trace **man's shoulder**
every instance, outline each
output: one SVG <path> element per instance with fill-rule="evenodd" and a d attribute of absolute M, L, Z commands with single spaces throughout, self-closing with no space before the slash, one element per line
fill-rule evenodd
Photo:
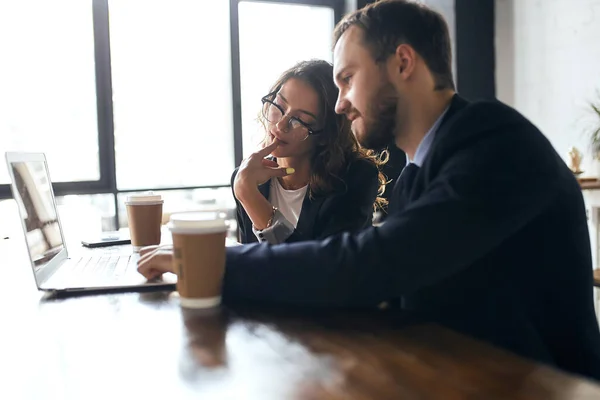
<path fill-rule="evenodd" d="M 516 110 L 508 105 L 498 100 L 482 100 L 468 103 L 454 114 L 448 121 L 448 125 L 456 129 L 461 129 L 470 128 L 478 131 L 492 129 L 508 125 L 514 125 L 533 126 L 529 120 Z"/>
<path fill-rule="evenodd" d="M 537 127 L 515 109 L 499 101 L 479 101 L 466 104 L 451 115 L 441 128 L 429 160 L 430 164 L 441 166 L 451 159 L 469 160 L 473 171 L 488 174 L 492 172 L 507 174 L 509 170 L 521 174 L 524 170 L 533 175 L 555 177 L 562 174 L 561 170 L 564 166 L 551 143 Z"/>
<path fill-rule="evenodd" d="M 488 101 L 464 102 L 459 108 L 450 114 L 442 124 L 436 137 L 438 151 L 454 153 L 457 149 L 469 148 L 471 144 L 480 143 L 487 139 L 504 142 L 510 142 L 516 147 L 522 146 L 527 147 L 531 146 L 551 149 L 550 143 L 540 130 L 519 112 L 513 108 L 497 100 Z"/>

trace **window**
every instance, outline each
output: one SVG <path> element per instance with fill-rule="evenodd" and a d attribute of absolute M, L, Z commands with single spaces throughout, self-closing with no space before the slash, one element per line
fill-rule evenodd
<path fill-rule="evenodd" d="M 99 232 L 115 230 L 115 218 L 114 199 L 112 194 L 97 194 L 95 195 L 69 195 L 56 197 L 56 201 L 60 220 L 67 243 L 74 248 L 80 245 L 81 239 L 97 237 Z M 4 237 L 19 238 L 23 237 L 21 222 L 19 216 L 17 203 L 12 199 L 0 200 L 0 240 Z"/>
<path fill-rule="evenodd" d="M 332 61 L 331 40 L 334 24 L 334 9 L 330 7 L 289 4 L 283 4 L 242 1 L 239 5 L 240 70 L 242 113 L 243 149 L 244 157 L 255 151 L 262 138 L 263 132 L 257 118 L 261 108 L 261 98 L 268 93 L 271 86 L 284 71 L 291 67 L 297 62 L 314 58 Z"/>
<path fill-rule="evenodd" d="M 235 207 L 229 186 L 232 171 L 244 155 L 255 149 L 258 142 L 256 117 L 260 109 L 260 99 L 282 72 L 300 60 L 315 58 L 331 60 L 330 43 L 335 20 L 340 18 L 346 0 L 216 0 L 14 0 L 0 2 L 0 52 L 4 61 L 0 70 L 0 151 L 46 152 L 65 233 L 80 231 L 83 225 L 107 231 L 126 226 L 126 213 L 122 203 L 127 193 L 151 190 L 162 191 L 167 212 L 218 205 L 230 214 Z M 0 200 L 12 198 L 8 175 L 2 159 L 0 169 Z M 12 201 L 0 202 L 0 222 L 13 215 Z"/>
<path fill-rule="evenodd" d="M 97 237 L 99 232 L 116 230 L 115 217 L 114 198 L 112 194 L 99 194 L 95 195 L 70 195 L 58 197 L 56 199 L 58 211 L 66 241 L 69 246 L 81 246 L 81 239 L 93 239 Z"/>
<path fill-rule="evenodd" d="M 99 163 L 92 8 L 91 1 L 77 0 L 45 1 L 41 0 L 0 1 L 0 52 L 3 61 L 0 70 L 0 150 L 5 151 L 44 151 L 52 168 L 52 178 L 54 182 L 93 181 L 100 179 Z M 5 167 L 0 169 L 0 184 L 8 184 L 10 179 Z"/>
<path fill-rule="evenodd" d="M 229 5 L 226 1 L 169 0 L 110 0 L 109 4 L 117 187 L 121 189 L 128 189 L 228 185 L 234 166 L 232 103 L 231 98 L 231 65 Z"/>

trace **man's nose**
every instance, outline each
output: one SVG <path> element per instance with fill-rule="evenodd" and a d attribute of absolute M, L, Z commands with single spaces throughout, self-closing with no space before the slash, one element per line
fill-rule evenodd
<path fill-rule="evenodd" d="M 345 96 L 340 92 L 337 99 L 335 106 L 335 112 L 338 114 L 345 114 L 347 109 L 348 109 L 349 104 L 348 100 L 346 100 Z"/>

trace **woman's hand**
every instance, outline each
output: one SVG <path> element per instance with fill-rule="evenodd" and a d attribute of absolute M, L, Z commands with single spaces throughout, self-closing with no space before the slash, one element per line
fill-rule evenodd
<path fill-rule="evenodd" d="M 140 249 L 140 259 L 138 262 L 138 272 L 149 280 L 159 277 L 166 272 L 170 272 L 175 273 L 172 265 L 173 253 L 171 246 L 147 246 Z"/>
<path fill-rule="evenodd" d="M 239 168 L 234 181 L 234 191 L 236 198 L 241 201 L 240 197 L 249 191 L 255 190 L 260 185 L 266 182 L 273 177 L 280 177 L 289 175 L 295 172 L 293 168 L 282 168 L 275 162 L 265 158 L 280 144 L 276 138 L 271 144 L 254 153 L 242 162 Z"/>

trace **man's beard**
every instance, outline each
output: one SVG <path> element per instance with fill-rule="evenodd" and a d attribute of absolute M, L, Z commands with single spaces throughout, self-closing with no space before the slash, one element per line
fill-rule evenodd
<path fill-rule="evenodd" d="M 365 114 L 363 116 L 365 133 L 358 138 L 363 147 L 376 151 L 380 151 L 386 148 L 395 141 L 395 134 L 397 113 L 398 99 L 392 87 L 385 85 L 378 91 Z"/>

